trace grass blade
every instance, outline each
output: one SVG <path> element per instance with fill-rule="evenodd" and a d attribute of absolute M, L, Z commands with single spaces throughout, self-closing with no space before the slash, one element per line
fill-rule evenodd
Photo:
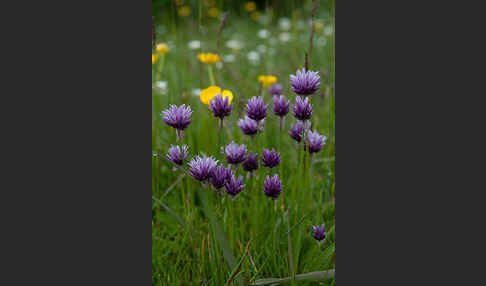
<path fill-rule="evenodd" d="M 290 232 L 290 220 L 287 216 L 288 224 L 288 230 L 287 234 L 288 242 L 288 259 L 290 276 L 293 277 L 294 275 L 294 269 L 293 252 L 291 239 Z"/>
<path fill-rule="evenodd" d="M 166 190 L 163 196 L 164 197 L 181 181 L 185 175 L 184 173 L 180 175 L 177 179 L 177 180 L 172 183 Z"/>
<path fill-rule="evenodd" d="M 241 273 L 240 271 L 241 265 L 243 261 L 246 257 L 248 253 L 249 246 L 251 242 L 251 240 L 249 240 L 246 246 L 245 251 L 245 252 L 238 263 L 233 270 L 230 276 L 230 277 L 225 284 L 225 286 L 230 285 L 231 281 L 235 278 L 237 277 L 237 275 Z"/>
<path fill-rule="evenodd" d="M 161 201 L 153 196 L 152 197 L 153 201 L 154 200 L 160 205 L 173 217 L 174 217 L 185 229 L 186 225 L 183 219 L 174 212 L 167 206 Z"/>
<path fill-rule="evenodd" d="M 300 280 L 298 281 L 307 280 L 324 280 L 332 278 L 334 278 L 335 274 L 335 270 L 331 268 L 331 270 L 312 272 L 303 274 L 299 274 L 295 276 L 295 280 Z M 291 281 L 292 277 L 286 277 L 284 278 L 267 278 L 259 279 L 250 284 L 251 285 L 260 285 L 277 284 Z"/>
<path fill-rule="evenodd" d="M 222 249 L 224 258 L 227 262 L 230 269 L 234 269 L 236 264 L 236 260 L 232 252 L 226 236 L 217 219 L 214 215 L 210 208 L 206 189 L 202 189 L 199 193 L 201 195 L 201 199 L 203 206 L 204 213 L 205 213 L 214 229 L 214 233 L 216 240 Z"/>

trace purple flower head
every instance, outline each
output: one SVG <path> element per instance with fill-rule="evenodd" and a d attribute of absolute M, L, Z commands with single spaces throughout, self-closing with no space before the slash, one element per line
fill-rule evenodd
<path fill-rule="evenodd" d="M 167 155 L 166 155 L 168 160 L 169 160 L 175 164 L 182 166 L 183 162 L 187 159 L 188 151 L 188 146 L 184 145 L 182 145 L 182 149 L 180 146 L 176 146 L 172 145 L 169 149 Z"/>
<path fill-rule="evenodd" d="M 247 158 L 244 162 L 242 166 L 245 171 L 250 172 L 254 171 L 254 170 L 258 169 L 258 153 L 255 153 L 253 156 L 252 152 L 249 152 Z"/>
<path fill-rule="evenodd" d="M 184 103 L 179 107 L 171 104 L 169 108 L 162 112 L 163 116 L 163 121 L 168 125 L 176 129 L 181 131 L 185 130 L 192 120 L 190 117 L 192 113 L 190 106 L 186 107 Z"/>
<path fill-rule="evenodd" d="M 258 129 L 258 125 L 256 121 L 252 119 L 247 116 L 244 117 L 246 118 L 238 120 L 238 125 L 244 134 L 249 135 L 254 135 L 257 133 Z"/>
<path fill-rule="evenodd" d="M 198 155 L 189 162 L 190 169 L 189 170 L 194 179 L 203 182 L 210 179 L 216 168 L 218 161 L 216 160 L 212 157 L 208 157 L 204 155 L 201 157 Z"/>
<path fill-rule="evenodd" d="M 282 191 L 282 185 L 280 180 L 279 179 L 278 174 L 275 174 L 272 178 L 267 175 L 264 184 L 264 194 L 269 197 L 270 197 L 275 200 L 278 199 L 279 196 Z"/>
<path fill-rule="evenodd" d="M 295 105 L 293 106 L 294 116 L 298 119 L 302 121 L 304 121 L 309 120 L 312 116 L 312 105 L 309 104 L 309 99 L 308 97 L 303 100 L 300 96 L 297 96 L 296 99 Z"/>
<path fill-rule="evenodd" d="M 291 84 L 291 88 L 294 93 L 301 95 L 306 96 L 314 94 L 320 87 L 320 77 L 318 73 L 319 72 L 307 71 L 303 68 L 302 70 L 297 70 L 296 75 L 290 75 Z"/>
<path fill-rule="evenodd" d="M 239 145 L 233 142 L 230 143 L 230 144 L 226 146 L 225 151 L 226 155 L 226 159 L 229 164 L 238 164 L 243 162 L 246 158 L 246 154 L 247 150 L 245 145 L 243 144 Z"/>
<path fill-rule="evenodd" d="M 233 174 L 231 174 L 225 185 L 225 190 L 230 196 L 233 200 L 235 199 L 239 192 L 241 192 L 245 186 L 242 182 L 243 179 L 242 176 L 239 176 L 238 179 L 235 179 L 235 175 Z"/>
<path fill-rule="evenodd" d="M 320 151 L 323 147 L 325 143 L 326 137 L 321 135 L 317 133 L 317 131 L 311 132 L 313 131 L 308 131 L 307 134 L 306 138 L 309 146 L 309 153 L 315 153 Z"/>
<path fill-rule="evenodd" d="M 259 121 L 265 118 L 267 115 L 266 111 L 268 107 L 268 103 L 266 106 L 262 97 L 258 97 L 254 96 L 255 97 L 250 98 L 246 106 L 247 108 L 247 112 L 246 110 L 248 117 L 249 117 L 254 120 Z"/>
<path fill-rule="evenodd" d="M 281 84 L 274 84 L 269 87 L 269 93 L 272 95 L 281 95 L 283 90 L 283 88 Z"/>
<path fill-rule="evenodd" d="M 277 153 L 273 147 L 272 150 L 263 149 L 262 159 L 263 163 L 263 166 L 270 168 L 272 168 L 280 164 L 280 154 L 278 151 Z"/>
<path fill-rule="evenodd" d="M 285 96 L 281 95 L 279 96 L 274 96 L 273 98 L 274 108 L 273 106 L 274 114 L 281 117 L 282 117 L 286 115 L 289 111 L 290 101 L 286 101 L 286 100 Z"/>
<path fill-rule="evenodd" d="M 231 168 L 229 165 L 226 169 L 221 163 L 212 173 L 210 181 L 214 188 L 218 190 L 224 186 L 229 178 L 231 174 Z"/>
<path fill-rule="evenodd" d="M 325 229 L 325 225 L 323 224 L 320 226 L 313 226 L 313 232 L 312 236 L 319 242 L 320 242 L 325 239 L 326 235 Z"/>
<path fill-rule="evenodd" d="M 259 121 L 258 124 L 258 130 L 261 132 L 263 132 L 265 123 L 265 119 L 263 119 Z"/>
<path fill-rule="evenodd" d="M 210 109 L 213 113 L 215 117 L 222 119 L 226 116 L 230 116 L 232 109 L 232 105 L 229 104 L 229 97 L 225 96 L 224 100 L 221 94 L 217 94 L 215 98 L 214 99 L 210 99 Z"/>
<path fill-rule="evenodd" d="M 302 139 L 303 127 L 303 123 L 300 121 L 296 121 L 298 122 L 294 125 L 293 123 L 291 124 L 289 134 L 291 138 L 300 143 Z"/>

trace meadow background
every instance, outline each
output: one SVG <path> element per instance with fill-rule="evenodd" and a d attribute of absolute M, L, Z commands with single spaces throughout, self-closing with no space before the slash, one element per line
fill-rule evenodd
<path fill-rule="evenodd" d="M 312 26 L 311 13 L 317 1 L 255 1 L 254 9 L 245 1 L 224 1 L 152 0 L 152 11 L 155 21 L 156 43 L 166 43 L 169 50 L 152 65 L 152 166 L 152 285 L 262 285 L 274 283 L 288 283 L 296 285 L 334 285 L 335 251 L 334 199 L 335 187 L 335 127 L 334 8 L 334 1 L 320 1 Z M 224 145 L 234 141 L 261 155 L 262 148 L 275 148 L 281 154 L 281 162 L 277 170 L 268 171 L 260 165 L 255 177 L 247 180 L 246 173 L 240 167 L 238 174 L 244 175 L 246 187 L 233 202 L 228 196 L 222 197 L 212 190 L 202 188 L 201 184 L 173 168 L 165 156 L 171 144 L 176 144 L 175 131 L 163 122 L 160 113 L 171 104 L 191 105 L 193 121 L 186 130 L 182 143 L 189 146 L 188 161 L 198 154 L 211 155 L 224 163 L 220 148 L 217 120 L 199 98 L 200 91 L 211 86 L 206 65 L 198 61 L 197 55 L 203 52 L 219 53 L 222 61 L 213 67 L 216 84 L 234 93 L 233 111 L 224 124 Z M 278 118 L 272 112 L 273 103 L 267 90 L 260 87 L 258 75 L 275 75 L 284 88 L 283 94 L 294 104 L 296 95 L 290 90 L 289 76 L 305 66 L 305 52 L 309 53 L 309 68 L 321 74 L 321 88 L 311 99 L 313 107 L 312 129 L 327 137 L 324 149 L 310 159 L 302 154 L 288 134 L 290 124 L 296 121 L 291 112 L 286 116 L 284 131 L 278 129 Z M 261 92 L 269 106 L 264 130 L 255 141 L 243 134 L 237 124 L 238 119 L 243 118 L 247 101 Z M 275 202 L 264 195 L 262 189 L 264 177 L 277 172 L 283 183 L 283 193 Z M 312 236 L 312 225 L 326 225 L 327 238 L 319 245 Z M 225 23 L 220 30 L 223 15 L 227 11 Z M 314 26 L 313 47 L 309 43 Z"/>

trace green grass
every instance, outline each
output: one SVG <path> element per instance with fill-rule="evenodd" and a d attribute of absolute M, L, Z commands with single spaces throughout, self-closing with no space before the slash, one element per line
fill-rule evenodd
<path fill-rule="evenodd" d="M 324 29 L 316 31 L 310 69 L 319 71 L 321 75 L 321 89 L 312 99 L 313 108 L 312 129 L 327 137 L 326 144 L 321 152 L 314 154 L 311 163 L 307 154 L 305 158 L 288 134 L 290 124 L 296 121 L 291 112 L 286 116 L 284 132 L 279 132 L 277 116 L 273 115 L 271 98 L 265 89 L 263 93 L 266 103 L 270 103 L 264 131 L 253 141 L 242 133 L 235 123 L 244 115 L 244 106 L 249 98 L 259 94 L 258 74 L 273 74 L 284 87 L 284 94 L 294 104 L 295 94 L 290 91 L 289 75 L 304 66 L 304 54 L 309 50 L 311 1 L 286 16 L 291 20 L 290 41 L 285 43 L 279 41 L 280 30 L 276 16 L 264 24 L 253 20 L 243 11 L 231 11 L 222 33 L 220 50 L 216 46 L 219 20 L 208 18 L 205 14 L 207 7 L 193 3 L 192 16 L 181 20 L 172 9 L 159 18 L 156 26 L 158 43 L 169 43 L 170 51 L 153 66 L 152 82 L 165 81 L 169 89 L 163 93 L 156 87 L 152 92 L 152 148 L 155 155 L 152 159 L 152 285 L 247 285 L 251 283 L 290 283 L 296 285 L 334 285 L 334 272 L 317 272 L 335 269 L 334 187 L 335 170 L 334 101 L 334 33 L 325 33 L 325 28 L 333 26 L 333 9 L 328 1 L 322 1 L 316 15 L 318 22 L 324 24 Z M 232 141 L 247 145 L 248 149 L 261 155 L 262 148 L 274 148 L 281 153 L 281 163 L 277 170 L 270 171 L 260 166 L 253 179 L 247 179 L 244 171 L 239 167 L 238 174 L 244 175 L 246 187 L 233 202 L 228 196 L 222 197 L 179 171 L 172 171 L 172 165 L 164 157 L 171 144 L 176 144 L 175 131 L 161 120 L 160 112 L 172 104 L 189 104 L 193 110 L 192 120 L 181 143 L 189 146 L 189 159 L 200 153 L 211 155 L 224 162 L 220 149 L 216 119 L 198 97 L 191 94 L 193 89 L 204 89 L 210 85 L 206 66 L 197 61 L 198 52 L 217 52 L 222 56 L 234 55 L 236 61 L 223 64 L 222 68 L 213 67 L 217 85 L 232 91 L 234 96 L 233 111 L 225 123 L 223 140 L 226 145 Z M 283 195 L 275 202 L 263 194 L 263 177 L 277 172 L 284 184 Z M 312 225 L 326 223 L 327 238 L 319 246 L 311 236 Z M 258 64 L 250 64 L 246 55 L 251 51 L 257 51 L 260 44 L 267 48 Z M 225 46 L 234 37 L 245 43 L 238 53 Z M 187 43 L 198 39 L 201 43 L 201 50 L 191 50 Z M 267 29 L 272 36 L 263 40 L 257 36 L 260 29 Z M 269 7 L 262 15 L 270 15 L 273 10 Z M 287 277 L 283 281 L 262 279 Z M 304 21 L 304 27 L 299 27 L 299 21 Z"/>

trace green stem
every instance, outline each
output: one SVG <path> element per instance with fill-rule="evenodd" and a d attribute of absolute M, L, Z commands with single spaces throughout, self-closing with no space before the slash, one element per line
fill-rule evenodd
<path fill-rule="evenodd" d="M 212 65 L 210 64 L 206 65 L 208 66 L 208 73 L 211 85 L 214 86 L 216 85 L 213 72 Z"/>
<path fill-rule="evenodd" d="M 165 61 L 165 54 L 162 54 L 160 57 L 160 63 L 159 72 L 159 76 L 162 72 L 164 67 Z"/>

